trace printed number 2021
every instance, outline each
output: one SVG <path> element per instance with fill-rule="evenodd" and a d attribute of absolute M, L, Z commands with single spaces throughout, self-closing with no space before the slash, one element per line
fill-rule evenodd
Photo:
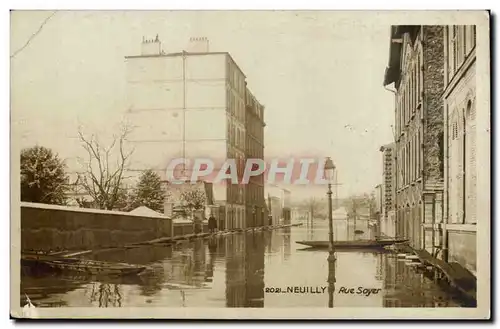
<path fill-rule="evenodd" d="M 281 293 L 281 288 L 268 287 L 270 288 L 265 288 L 265 292 L 268 293 Z"/>

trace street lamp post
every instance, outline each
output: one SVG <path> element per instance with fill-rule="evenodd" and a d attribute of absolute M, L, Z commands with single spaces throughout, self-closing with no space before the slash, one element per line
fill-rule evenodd
<path fill-rule="evenodd" d="M 257 209 L 256 205 L 253 205 L 252 210 L 252 218 L 253 224 L 252 222 L 252 227 L 255 227 L 256 225 L 256 207 Z"/>
<path fill-rule="evenodd" d="M 332 193 L 332 183 L 334 176 L 335 166 L 333 162 L 329 156 L 326 160 L 324 170 L 325 168 L 325 172 L 328 183 L 328 190 L 327 194 L 328 198 L 329 225 L 329 252 L 328 261 L 334 261 L 335 259 L 334 251 L 333 228 L 333 224 Z"/>

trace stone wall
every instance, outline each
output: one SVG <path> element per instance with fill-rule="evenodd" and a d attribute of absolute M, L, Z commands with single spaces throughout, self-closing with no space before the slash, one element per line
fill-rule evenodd
<path fill-rule="evenodd" d="M 476 232 L 468 231 L 448 231 L 448 245 L 449 251 L 448 260 L 451 262 L 457 262 L 459 263 L 473 273 L 476 274 L 476 257 L 477 259 L 476 250 Z"/>
<path fill-rule="evenodd" d="M 172 222 L 170 218 L 161 216 L 155 217 L 146 217 L 123 212 L 76 208 L 23 202 L 21 206 L 21 251 L 27 251 L 31 250 L 44 251 L 69 250 L 85 250 L 121 246 L 136 242 L 146 241 L 158 238 L 172 236 Z"/>
<path fill-rule="evenodd" d="M 173 227 L 173 236 L 180 236 L 184 235 L 193 234 L 193 223 L 190 221 L 181 220 L 183 221 L 174 222 Z M 202 227 L 203 232 L 208 232 L 208 224 L 206 221 L 202 223 L 203 227 L 203 229 Z"/>

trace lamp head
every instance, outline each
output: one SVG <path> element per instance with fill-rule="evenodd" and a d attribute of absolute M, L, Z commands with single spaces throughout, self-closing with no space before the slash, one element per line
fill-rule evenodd
<path fill-rule="evenodd" d="M 326 179 L 330 182 L 333 180 L 335 168 L 336 168 L 333 162 L 330 157 L 327 157 L 325 163 L 324 168 Z"/>

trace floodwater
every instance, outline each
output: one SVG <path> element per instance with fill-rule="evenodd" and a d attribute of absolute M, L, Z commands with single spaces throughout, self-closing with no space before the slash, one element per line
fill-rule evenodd
<path fill-rule="evenodd" d="M 328 236 L 328 226 L 326 221 L 317 221 L 314 226 L 306 225 L 263 232 L 229 235 L 170 246 L 148 246 L 131 249 L 103 252 L 93 255 L 92 259 L 148 265 L 150 270 L 140 276 L 123 279 L 79 277 L 65 275 L 21 273 L 21 305 L 25 304 L 27 295 L 36 307 L 151 307 L 155 306 L 172 307 L 401 307 L 457 307 L 465 305 L 412 266 L 396 258 L 394 254 L 353 251 L 336 253 L 336 262 L 328 263 L 326 250 L 305 250 L 295 241 L 306 240 L 326 240 Z"/>

